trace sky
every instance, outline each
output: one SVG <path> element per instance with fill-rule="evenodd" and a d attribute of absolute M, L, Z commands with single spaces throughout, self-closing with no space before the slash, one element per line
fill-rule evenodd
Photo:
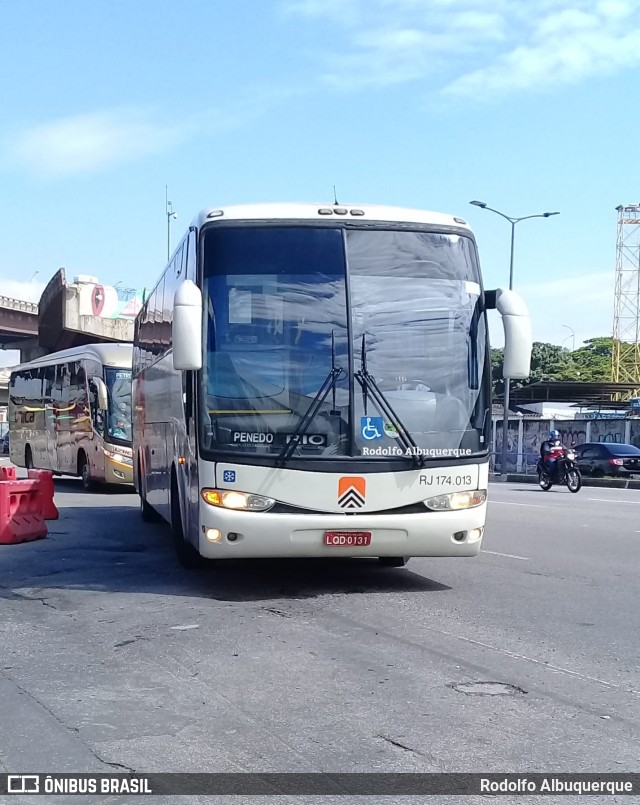
<path fill-rule="evenodd" d="M 465 217 L 476 234 L 486 289 L 508 285 L 511 225 L 497 214 L 468 205 L 475 198 L 514 218 L 557 210 L 561 215 L 519 222 L 515 230 L 514 285 L 530 307 L 534 339 L 576 348 L 587 338 L 612 334 L 618 204 L 640 203 L 638 71 L 640 64 L 640 19 L 636 0 L 221 0 L 75 2 L 28 4 L 3 1 L 0 45 L 0 294 L 37 301 L 47 281 L 63 265 L 69 277 L 87 273 L 105 283 L 137 288 L 152 287 L 165 265 L 167 243 L 166 188 L 178 218 L 170 224 L 175 243 L 199 209 L 247 202 L 296 201 L 332 202 L 334 184 L 341 204 L 386 204 L 440 211 Z M 491 315 L 491 343 L 502 344 L 500 318 Z M 13 362 L 11 353 L 0 353 L 0 365 Z"/>

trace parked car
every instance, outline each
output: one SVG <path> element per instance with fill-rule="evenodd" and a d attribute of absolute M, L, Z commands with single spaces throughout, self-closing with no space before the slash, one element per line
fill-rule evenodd
<path fill-rule="evenodd" d="M 4 436 L 2 444 L 2 450 L 3 454 L 8 454 L 10 450 L 9 445 L 9 431 L 7 431 Z"/>
<path fill-rule="evenodd" d="M 575 448 L 578 467 L 582 473 L 594 476 L 610 475 L 615 476 L 629 476 L 635 474 L 640 475 L 640 449 L 630 444 L 604 443 L 584 443 Z"/>

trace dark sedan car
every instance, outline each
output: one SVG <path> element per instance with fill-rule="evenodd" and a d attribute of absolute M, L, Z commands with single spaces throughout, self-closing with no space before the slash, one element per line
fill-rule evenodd
<path fill-rule="evenodd" d="M 640 474 L 640 449 L 632 445 L 611 443 L 586 443 L 575 447 L 578 466 L 582 473 L 594 476 L 610 475 L 615 476 L 629 476 L 633 474 Z"/>

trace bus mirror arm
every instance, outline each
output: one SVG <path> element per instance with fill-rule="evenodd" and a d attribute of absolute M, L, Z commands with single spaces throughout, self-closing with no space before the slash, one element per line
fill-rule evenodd
<path fill-rule="evenodd" d="M 531 360 L 532 344 L 531 324 L 528 310 L 522 298 L 514 290 L 498 289 L 489 293 L 494 295 L 495 307 L 502 317 L 504 335 L 503 378 L 508 379 L 524 379 L 529 377 Z"/>
<path fill-rule="evenodd" d="M 193 281 L 186 279 L 178 288 L 175 293 L 173 307 L 172 338 L 173 364 L 174 370 L 189 371 L 194 371 L 202 368 L 203 358 L 202 320 L 203 304 L 201 291 Z"/>
<path fill-rule="evenodd" d="M 108 398 L 107 389 L 103 379 L 98 376 L 96 376 L 91 378 L 96 388 L 97 394 L 97 403 L 99 410 L 104 411 L 108 410 Z"/>

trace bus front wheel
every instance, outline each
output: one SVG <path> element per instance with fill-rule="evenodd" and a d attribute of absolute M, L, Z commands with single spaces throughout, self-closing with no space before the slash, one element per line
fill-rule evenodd
<path fill-rule="evenodd" d="M 205 564 L 205 560 L 193 546 L 185 539 L 179 500 L 179 495 L 175 475 L 173 475 L 171 486 L 171 498 L 170 502 L 171 518 L 171 526 L 174 546 L 179 563 L 184 567 L 188 569 L 195 569 L 202 568 Z"/>
<path fill-rule="evenodd" d="M 156 512 L 142 495 L 140 495 L 140 513 L 142 521 L 146 523 L 157 522 L 159 518 Z"/>
<path fill-rule="evenodd" d="M 155 509 L 150 505 L 146 499 L 144 477 L 141 472 L 140 464 L 138 464 L 138 482 L 140 505 L 140 513 L 142 521 L 146 523 L 158 522 L 161 519 Z"/>
<path fill-rule="evenodd" d="M 78 460 L 78 473 L 81 477 L 83 489 L 86 491 L 93 491 L 95 487 L 95 483 L 90 474 L 90 468 L 85 453 L 80 453 Z"/>

